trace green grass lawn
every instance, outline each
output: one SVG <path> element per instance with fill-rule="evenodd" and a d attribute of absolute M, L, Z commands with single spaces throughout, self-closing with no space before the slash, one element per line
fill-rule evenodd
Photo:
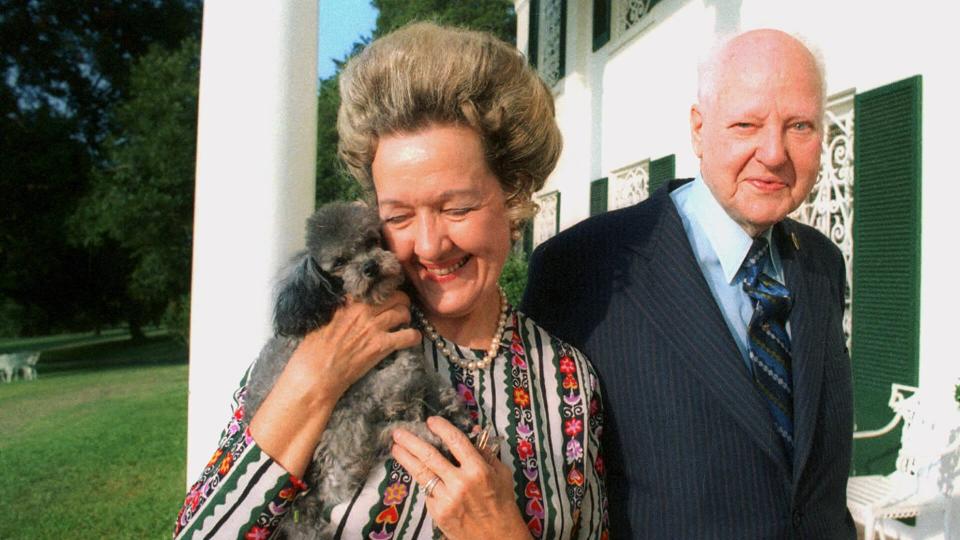
<path fill-rule="evenodd" d="M 0 538 L 169 538 L 175 516 L 184 495 L 187 381 L 186 350 L 168 337 L 158 336 L 137 344 L 111 336 L 101 340 L 78 339 L 73 346 L 65 342 L 41 355 L 38 380 L 0 383 L 0 517 Z"/>

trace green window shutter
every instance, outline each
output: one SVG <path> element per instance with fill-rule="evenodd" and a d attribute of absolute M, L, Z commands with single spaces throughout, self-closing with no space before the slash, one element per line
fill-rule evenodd
<path fill-rule="evenodd" d="M 565 68 L 567 21 L 567 0 L 561 0 L 560 28 L 559 59 L 559 79 L 562 79 L 566 73 Z"/>
<path fill-rule="evenodd" d="M 611 23 L 610 14 L 611 16 L 611 0 L 593 0 L 593 21 L 592 50 L 596 51 L 609 41 L 610 37 Z"/>
<path fill-rule="evenodd" d="M 607 210 L 608 202 L 608 178 L 602 178 L 591 182 L 590 189 L 590 217 L 604 212 Z"/>
<path fill-rule="evenodd" d="M 528 49 L 527 51 L 529 63 L 536 69 L 538 62 L 539 23 L 539 0 L 530 0 L 529 7 L 528 42 Z"/>
<path fill-rule="evenodd" d="M 675 154 L 671 154 L 655 160 L 651 161 L 649 172 L 649 193 L 652 194 L 664 184 L 675 178 Z"/>
<path fill-rule="evenodd" d="M 917 76 L 855 96 L 855 152 L 853 244 L 852 357 L 856 424 L 859 430 L 877 429 L 887 423 L 893 414 L 887 403 L 892 381 L 916 386 L 918 378 L 920 256 L 921 138 L 921 77 Z M 854 449 L 854 474 L 884 474 L 893 472 L 900 436 L 899 428 L 882 438 L 857 440 Z"/>
<path fill-rule="evenodd" d="M 565 76 L 565 64 L 567 4 L 567 0 L 544 0 L 548 3 L 545 17 L 557 17 L 553 19 L 541 21 L 541 0 L 530 0 L 529 10 L 528 61 L 535 68 L 539 68 L 539 47 L 540 25 L 542 21 L 545 25 L 545 31 L 551 34 L 544 37 L 548 40 L 548 48 L 552 42 L 553 38 L 557 38 L 558 42 L 557 72 L 553 73 L 551 68 L 551 73 L 540 73 L 548 85 L 553 85 Z M 558 7 L 560 12 L 551 8 Z M 548 49 L 547 54 L 553 54 Z"/>

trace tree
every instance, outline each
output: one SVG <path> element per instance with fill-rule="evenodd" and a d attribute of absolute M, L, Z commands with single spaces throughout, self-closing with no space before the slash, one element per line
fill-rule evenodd
<path fill-rule="evenodd" d="M 44 333 L 67 329 L 94 328 L 123 319 L 137 319 L 142 311 L 127 295 L 127 282 L 133 273 L 133 255 L 111 238 L 95 244 L 69 242 L 73 230 L 66 223 L 91 183 L 92 170 L 101 168 L 102 144 L 111 132 L 113 104 L 129 95 L 130 66 L 155 43 L 174 48 L 186 36 L 199 34 L 200 0 L 92 0 L 88 2 L 65 2 L 57 0 L 0 0 L 0 104 L 0 185 L 4 202 L 0 220 L 0 333 Z"/>
<path fill-rule="evenodd" d="M 112 114 L 118 130 L 105 141 L 104 159 L 94 174 L 90 193 L 84 197 L 71 221 L 79 244 L 97 247 L 106 241 L 114 241 L 131 254 L 133 266 L 127 285 L 129 296 L 141 308 L 140 317 L 154 320 L 165 311 L 185 308 L 189 291 L 193 212 L 193 196 L 197 117 L 199 49 L 196 39 L 188 38 L 173 52 L 155 45 L 133 65 L 130 75 L 130 97 L 118 104 Z"/>
<path fill-rule="evenodd" d="M 338 89 L 338 75 L 320 81 L 318 99 L 318 148 L 316 170 L 316 197 L 317 205 L 336 200 L 358 200 L 362 195 L 359 185 L 353 181 L 341 163 L 336 152 L 338 138 L 336 124 L 337 113 L 340 101 Z"/>
<path fill-rule="evenodd" d="M 447 25 L 451 25 L 489 32 L 510 43 L 515 43 L 515 16 L 513 2 L 509 0 L 477 0 L 470 2 L 451 0 L 373 0 L 372 4 L 379 10 L 373 37 L 379 37 L 411 21 L 418 20 L 428 20 Z"/>
<path fill-rule="evenodd" d="M 199 28 L 200 0 L 93 0 L 82 2 L 67 2 L 56 0 L 0 0 L 0 67 L 18 100 L 19 110 L 31 110 L 45 105 L 76 121 L 73 136 L 88 144 L 90 151 L 107 134 L 109 126 L 107 111 L 113 103 L 127 96 L 129 70 L 133 60 L 145 53 L 152 43 L 173 49 L 186 35 L 195 35 Z"/>
<path fill-rule="evenodd" d="M 16 115 L 3 115 L 0 119 L 0 155 L 3 161 L 0 188 L 4 203 L 0 218 L 0 284 L 4 307 L 2 327 L 8 334 L 45 332 L 58 328 L 58 321 L 73 314 L 79 303 L 74 292 L 90 291 L 81 285 L 89 284 L 88 260 L 84 252 L 70 246 L 60 217 L 72 211 L 75 199 L 71 194 L 82 188 L 85 173 L 89 166 L 89 156 L 83 143 L 61 135 L 76 128 L 75 122 L 59 114 L 46 105 Z"/>

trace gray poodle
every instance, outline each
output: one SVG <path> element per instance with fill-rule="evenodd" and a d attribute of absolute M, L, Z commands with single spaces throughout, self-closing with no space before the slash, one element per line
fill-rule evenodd
<path fill-rule="evenodd" d="M 472 424 L 465 406 L 449 382 L 444 380 L 427 364 L 419 347 L 399 351 L 388 357 L 349 388 L 336 405 L 304 478 L 311 491 L 295 501 L 293 509 L 281 523 L 277 536 L 292 538 L 318 538 L 332 535 L 324 510 L 349 499 L 362 486 L 373 466 L 389 454 L 392 430 L 401 426 L 439 447 L 441 441 L 426 428 L 425 417 L 433 415 L 443 416 L 466 432 Z M 358 203 L 330 203 L 320 208 L 307 220 L 307 249 L 295 256 L 280 281 L 274 315 L 275 336 L 262 349 L 248 380 L 244 409 L 245 420 L 250 421 L 282 372 L 292 353 L 305 334 L 328 323 L 347 295 L 364 302 L 379 303 L 388 297 L 403 281 L 402 269 L 394 255 L 382 247 L 379 218 L 375 210 Z"/>

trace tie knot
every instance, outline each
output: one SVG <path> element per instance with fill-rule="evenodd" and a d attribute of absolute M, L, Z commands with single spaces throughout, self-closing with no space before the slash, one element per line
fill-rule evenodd
<path fill-rule="evenodd" d="M 759 237 L 754 239 L 741 268 L 741 279 L 747 284 L 752 285 L 756 284 L 757 278 L 764 268 L 769 258 L 769 245 L 766 239 L 762 237 Z"/>
<path fill-rule="evenodd" d="M 792 308 L 792 297 L 790 291 L 782 284 L 765 273 L 764 269 L 770 259 L 769 244 L 765 238 L 756 238 L 747 254 L 739 274 L 744 292 L 751 298 L 755 307 L 764 313 L 766 317 L 776 317 L 784 322 Z"/>

